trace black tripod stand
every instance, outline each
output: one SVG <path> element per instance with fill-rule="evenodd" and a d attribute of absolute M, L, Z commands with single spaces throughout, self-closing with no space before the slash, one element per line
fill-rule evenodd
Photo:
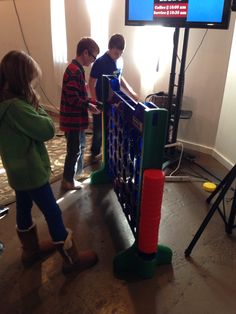
<path fill-rule="evenodd" d="M 207 202 L 210 203 L 210 202 L 214 196 L 218 195 L 218 196 L 213 204 L 198 230 L 195 235 L 188 247 L 185 251 L 185 257 L 189 257 L 191 253 L 193 248 L 212 217 L 217 209 L 219 213 L 225 224 L 225 229 L 226 233 L 230 234 L 232 233 L 232 229 L 236 227 L 234 224 L 236 212 L 236 190 L 234 190 L 234 194 L 228 221 L 227 220 L 225 216 L 222 212 L 219 206 L 221 202 L 224 198 L 226 194 L 231 187 L 236 177 L 236 165 L 234 165 L 234 166 L 228 173 L 221 182 L 213 193 L 207 198 Z"/>

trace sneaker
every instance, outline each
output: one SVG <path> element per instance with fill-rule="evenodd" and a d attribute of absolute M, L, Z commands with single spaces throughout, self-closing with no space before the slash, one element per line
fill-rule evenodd
<path fill-rule="evenodd" d="M 74 180 L 73 184 L 72 182 L 69 182 L 64 179 L 63 179 L 61 183 L 61 189 L 66 190 L 64 191 L 74 190 L 78 190 L 82 188 L 82 184 L 79 182 L 75 180 Z"/>

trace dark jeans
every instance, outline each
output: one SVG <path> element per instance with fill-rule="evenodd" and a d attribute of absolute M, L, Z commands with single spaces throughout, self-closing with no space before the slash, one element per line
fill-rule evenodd
<path fill-rule="evenodd" d="M 16 218 L 17 226 L 19 230 L 26 230 L 30 228 L 33 224 L 31 212 L 34 201 L 43 214 L 47 222 L 50 234 L 54 242 L 63 241 L 66 239 L 68 233 L 67 232 L 64 225 L 61 214 L 61 211 L 57 203 L 53 194 L 49 182 L 41 187 L 27 191 L 15 191 L 16 197 Z"/>
<path fill-rule="evenodd" d="M 65 160 L 63 176 L 63 178 L 67 181 L 72 183 L 74 178 L 74 174 L 80 175 L 83 169 L 84 160 L 85 138 L 85 132 L 76 130 L 74 131 L 70 131 L 65 133 L 65 135 L 67 142 L 67 152 Z"/>
<path fill-rule="evenodd" d="M 93 115 L 93 132 L 92 145 L 90 150 L 91 150 L 92 155 L 96 156 L 96 155 L 100 154 L 102 142 L 102 114 L 97 114 L 99 115 Z"/>

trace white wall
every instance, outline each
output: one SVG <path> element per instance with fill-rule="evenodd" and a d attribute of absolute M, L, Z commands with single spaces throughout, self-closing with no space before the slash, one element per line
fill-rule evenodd
<path fill-rule="evenodd" d="M 235 29 L 230 58 L 227 77 L 226 81 L 224 94 L 220 117 L 216 139 L 215 148 L 215 155 L 219 160 L 227 163 L 231 166 L 235 164 L 236 160 L 236 87 L 236 50 L 236 23 L 234 27 Z"/>
<path fill-rule="evenodd" d="M 39 64 L 43 72 L 43 78 L 41 83 L 43 91 L 48 95 L 49 100 L 58 105 L 58 99 L 57 88 L 55 83 L 52 59 L 51 30 L 50 32 L 50 12 L 49 1 L 45 0 L 15 0 L 16 5 L 24 35 L 30 53 Z M 0 1 L 0 59 L 10 50 L 18 49 L 27 51 L 24 43 L 22 37 L 14 6 L 13 1 Z"/>
<path fill-rule="evenodd" d="M 228 101 L 229 97 L 225 93 L 224 104 L 219 129 L 217 133 L 226 78 L 234 27 L 235 14 L 233 15 L 231 21 L 229 30 L 209 30 L 199 51 L 186 73 L 183 108 L 194 111 L 191 120 L 180 120 L 178 137 L 192 147 L 211 153 L 215 146 L 221 153 L 234 162 L 236 157 L 222 142 L 226 141 L 223 127 L 228 112 L 233 104 L 232 101 Z M 124 26 L 124 20 L 125 0 L 113 0 L 110 17 L 109 34 L 117 32 L 121 33 L 125 36 L 127 45 L 124 54 L 125 67 L 124 75 L 143 100 L 148 93 L 163 90 L 168 92 L 168 86 L 172 54 L 173 42 L 172 36 L 173 30 L 156 28 L 156 32 L 147 28 Z M 52 53 L 50 23 L 50 0 L 15 0 L 27 43 L 32 56 L 37 60 L 43 71 L 42 87 L 55 108 L 59 108 L 60 94 L 60 88 L 55 81 Z M 90 36 L 90 21 L 85 0 L 65 0 L 67 32 L 68 56 L 69 62 L 75 55 L 76 45 L 81 36 Z M 0 58 L 11 49 L 21 49 L 25 50 L 14 8 L 13 1 L 2 0 L 0 4 Z M 201 40 L 205 30 L 190 30 L 187 60 L 187 64 L 195 52 Z M 159 57 L 160 72 L 155 72 L 155 66 L 148 76 L 144 75 L 145 64 L 151 60 L 155 65 Z M 180 43 L 179 55 L 181 58 L 181 41 Z M 137 64 L 137 54 L 139 54 L 139 64 Z M 151 38 L 147 40 L 149 34 L 153 34 Z M 42 94 L 43 101 L 48 102 Z M 178 78 L 178 71 L 176 77 L 176 83 Z"/>
<path fill-rule="evenodd" d="M 178 136 L 182 139 L 193 144 L 197 148 L 210 152 L 214 147 L 223 96 L 225 82 L 226 78 L 233 31 L 233 23 L 230 23 L 230 30 L 209 30 L 201 47 L 189 68 L 186 72 L 184 94 L 183 109 L 192 109 L 193 115 L 190 120 L 180 120 L 180 126 Z M 205 31 L 206 30 L 195 30 L 190 30 L 189 45 L 187 59 L 187 65 L 197 48 Z"/>

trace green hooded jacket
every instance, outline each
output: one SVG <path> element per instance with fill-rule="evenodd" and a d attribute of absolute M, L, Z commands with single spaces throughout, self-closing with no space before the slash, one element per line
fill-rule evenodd
<path fill-rule="evenodd" d="M 55 132 L 54 126 L 52 120 L 41 107 L 37 112 L 33 106 L 20 99 L 14 98 L 0 103 L 0 153 L 3 165 L 7 173 L 9 184 L 13 189 L 21 191 L 34 189 L 42 186 L 48 182 L 51 171 L 49 157 L 44 142 L 52 138 Z"/>

